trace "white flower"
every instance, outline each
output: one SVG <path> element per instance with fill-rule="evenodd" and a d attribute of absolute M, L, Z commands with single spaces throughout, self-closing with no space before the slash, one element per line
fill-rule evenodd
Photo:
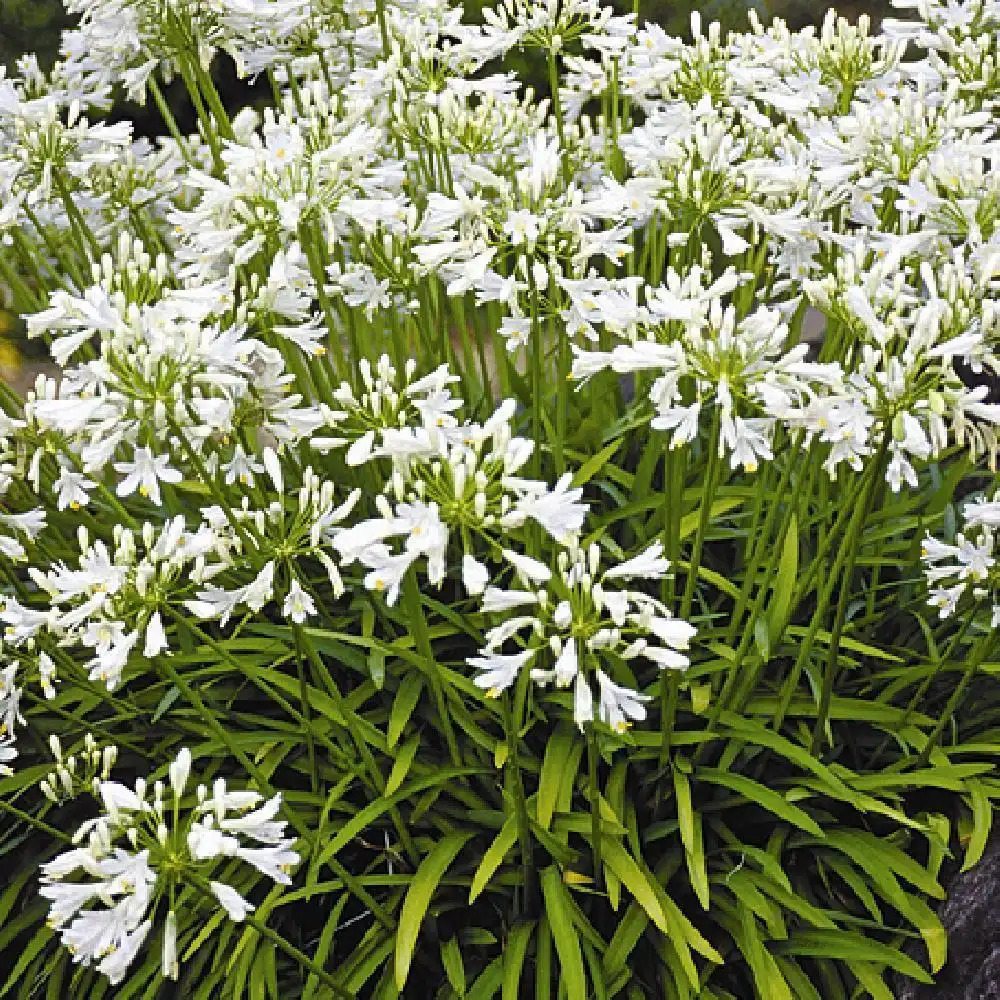
<path fill-rule="evenodd" d="M 151 921 L 147 920 L 135 929 L 122 935 L 106 956 L 97 966 L 98 971 L 107 976 L 112 985 L 116 985 L 124 979 L 128 968 L 134 960 L 152 926 Z"/>
<path fill-rule="evenodd" d="M 138 489 L 140 493 L 158 506 L 161 502 L 161 497 L 159 485 L 161 481 L 170 484 L 179 483 L 182 478 L 181 472 L 171 467 L 167 456 L 154 456 L 148 447 L 136 447 L 133 462 L 114 463 L 115 471 L 122 473 L 126 476 L 119 484 L 116 491 L 122 497 L 130 495 Z"/>
<path fill-rule="evenodd" d="M 471 657 L 468 662 L 482 672 L 474 678 L 474 683 L 479 687 L 487 689 L 487 697 L 496 697 L 513 684 L 520 671 L 534 657 L 534 650 L 530 649 L 514 654 L 491 653 L 485 656 Z"/>
<path fill-rule="evenodd" d="M 146 628 L 143 655 L 148 658 L 152 658 L 168 648 L 168 643 L 159 611 L 155 611 L 148 621 Z"/>
<path fill-rule="evenodd" d="M 232 921 L 238 923 L 243 921 L 247 915 L 255 909 L 253 905 L 248 902 L 234 889 L 230 886 L 216 881 L 210 881 L 210 887 L 216 898 L 226 911 Z"/>
<path fill-rule="evenodd" d="M 57 495 L 56 505 L 58 510 L 64 510 L 69 507 L 76 509 L 89 503 L 89 490 L 96 488 L 96 483 L 81 473 L 62 467 L 59 475 L 53 483 L 53 489 Z"/>
<path fill-rule="evenodd" d="M 599 713 L 601 719 L 617 732 L 623 732 L 631 725 L 632 721 L 643 721 L 647 714 L 642 702 L 650 700 L 649 696 L 642 695 L 629 688 L 615 684 L 602 670 L 598 669 L 596 674 L 599 687 Z"/>
<path fill-rule="evenodd" d="M 284 841 L 274 846 L 255 848 L 240 848 L 235 852 L 237 857 L 247 862 L 275 881 L 282 884 L 291 884 L 291 879 L 289 873 L 292 868 L 299 863 L 300 857 L 297 853 L 289 849 L 292 841 Z"/>
<path fill-rule="evenodd" d="M 176 797 L 180 798 L 183 794 L 188 780 L 192 763 L 192 755 L 190 750 L 185 747 L 179 751 L 175 761 L 171 763 L 168 771 L 170 783 Z"/>
<path fill-rule="evenodd" d="M 649 619 L 648 626 L 651 632 L 664 643 L 678 650 L 686 649 L 697 631 L 696 627 L 680 619 L 669 617 L 654 616 Z"/>
<path fill-rule="evenodd" d="M 462 562 L 462 575 L 463 585 L 467 593 L 474 596 L 482 594 L 490 580 L 490 574 L 488 568 L 482 563 L 469 554 L 464 554 Z"/>
<path fill-rule="evenodd" d="M 536 495 L 524 497 L 516 502 L 511 513 L 503 519 L 514 527 L 526 518 L 534 518 L 555 540 L 561 540 L 579 531 L 587 509 L 586 505 L 580 502 L 583 488 L 571 487 L 572 475 L 566 472 L 556 483 L 552 489 Z"/>
<path fill-rule="evenodd" d="M 179 965 L 177 951 L 177 923 L 175 910 L 171 909 L 168 913 L 165 923 L 161 959 L 161 973 L 164 978 L 176 981 L 179 977 Z"/>
<path fill-rule="evenodd" d="M 313 598 L 303 590 L 298 580 L 294 578 L 282 606 L 282 614 L 297 624 L 301 624 L 305 621 L 307 616 L 316 614 L 316 607 Z"/>
<path fill-rule="evenodd" d="M 658 541 L 637 555 L 611 568 L 604 573 L 604 579 L 631 579 L 635 578 L 656 579 L 662 579 L 669 569 L 670 564 L 669 560 L 663 557 L 663 544 Z"/>
<path fill-rule="evenodd" d="M 555 662 L 554 669 L 554 678 L 558 687 L 568 687 L 578 674 L 578 661 L 575 637 L 570 637 L 563 647 Z"/>
<path fill-rule="evenodd" d="M 593 705 L 593 697 L 590 687 L 582 672 L 577 672 L 574 690 L 574 720 L 582 733 L 586 724 L 592 721 L 594 716 Z"/>
<path fill-rule="evenodd" d="M 551 570 L 543 563 L 533 558 L 514 552 L 509 549 L 504 549 L 501 554 L 514 568 L 517 574 L 524 583 L 545 583 L 551 578 Z"/>
<path fill-rule="evenodd" d="M 137 779 L 134 790 L 118 782 L 96 779 L 97 793 L 106 811 L 80 826 L 73 838 L 75 843 L 87 842 L 87 846 L 69 849 L 43 865 L 40 894 L 50 903 L 49 919 L 78 963 L 95 966 L 114 983 L 121 982 L 151 928 L 160 898 L 171 898 L 193 878 L 208 883 L 215 898 L 234 922 L 244 921 L 254 907 L 230 885 L 211 876 L 225 863 L 228 874 L 235 858 L 284 885 L 289 883 L 289 870 L 301 860 L 289 840 L 283 839 L 285 822 L 276 818 L 282 802 L 277 794 L 251 813 L 245 811 L 258 805 L 262 797 L 256 791 L 228 789 L 224 778 L 217 778 L 211 798 L 204 786 L 199 786 L 192 805 L 182 801 L 192 766 L 192 753 L 184 747 L 167 769 L 174 801 L 163 802 L 164 782 Z M 160 969 L 165 978 L 179 978 L 178 915 L 172 908 L 166 913 Z"/>
<path fill-rule="evenodd" d="M 372 568 L 364 579 L 364 587 L 384 594 L 387 604 L 391 606 L 396 603 L 403 578 L 419 554 L 413 550 L 393 555 L 385 545 L 371 547 L 363 556 L 364 564 Z"/>
<path fill-rule="evenodd" d="M 487 613 L 492 612 L 505 611 L 529 604 L 534 604 L 538 602 L 538 597 L 536 593 L 530 591 L 512 590 L 505 590 L 490 586 L 485 589 L 481 606 L 482 611 Z"/>

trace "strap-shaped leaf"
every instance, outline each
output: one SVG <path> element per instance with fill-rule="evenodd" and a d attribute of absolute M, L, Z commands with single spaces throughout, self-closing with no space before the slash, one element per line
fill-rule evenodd
<path fill-rule="evenodd" d="M 503 955 L 502 1000 L 520 1000 L 520 980 L 526 954 L 535 926 L 535 921 L 525 921 L 515 925 L 509 933 Z"/>
<path fill-rule="evenodd" d="M 536 801 L 536 817 L 539 824 L 545 829 L 549 829 L 560 789 L 565 779 L 567 767 L 571 757 L 574 744 L 579 741 L 578 731 L 571 724 L 560 724 L 548 739 L 545 753 L 542 764 Z"/>
<path fill-rule="evenodd" d="M 983 783 L 977 780 L 969 780 L 966 784 L 969 795 L 969 801 L 972 811 L 972 829 L 963 862 L 962 871 L 967 871 L 981 859 L 987 843 L 993 820 L 993 808 Z"/>
<path fill-rule="evenodd" d="M 470 890 L 469 901 L 470 905 L 477 898 L 503 860 L 504 856 L 510 851 L 517 839 L 516 816 L 511 816 L 506 821 L 485 854 L 473 878 Z"/>
<path fill-rule="evenodd" d="M 447 835 L 440 841 L 420 864 L 407 891 L 400 914 L 396 937 L 395 966 L 395 979 L 397 987 L 402 990 L 406 982 L 420 929 L 435 890 L 445 871 L 471 836 L 469 832 L 458 832 Z"/>
<path fill-rule="evenodd" d="M 632 858 L 617 840 L 605 837 L 602 841 L 602 854 L 605 864 L 625 886 L 647 914 L 658 929 L 665 934 L 669 932 L 667 920 L 656 894 L 649 881 Z"/>
<path fill-rule="evenodd" d="M 570 901 L 558 869 L 554 866 L 549 866 L 541 872 L 540 880 L 545 906 L 546 915 L 559 960 L 561 978 L 565 986 L 568 1000 L 587 1000 L 586 981 L 578 933 L 573 923 Z"/>
<path fill-rule="evenodd" d="M 823 837 L 823 832 L 816 822 L 805 811 L 789 802 L 777 792 L 747 777 L 718 769 L 705 768 L 697 770 L 697 777 L 701 780 L 724 787 L 736 792 L 787 822 L 818 837 Z"/>
<path fill-rule="evenodd" d="M 773 946 L 776 953 L 874 963 L 879 966 L 891 968 L 920 982 L 928 984 L 934 982 L 929 974 L 911 958 L 898 949 L 854 932 L 839 930 L 812 929 L 793 933 L 786 942 L 777 942 Z"/>
<path fill-rule="evenodd" d="M 693 810 L 689 778 L 683 771 L 674 768 L 673 775 L 679 827 L 691 885 L 703 909 L 708 910 L 710 905 L 708 878 L 702 838 L 700 814 Z"/>

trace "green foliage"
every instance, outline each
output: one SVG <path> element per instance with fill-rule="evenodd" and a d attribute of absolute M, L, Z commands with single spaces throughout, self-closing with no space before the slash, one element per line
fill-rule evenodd
<path fill-rule="evenodd" d="M 380 681 L 373 680 L 374 646 L 350 629 L 364 602 L 332 627 L 303 629 L 304 643 L 338 673 L 336 689 L 307 687 L 302 701 L 282 666 L 296 657 L 292 628 L 246 621 L 235 636 L 212 639 L 194 628 L 172 664 L 200 696 L 193 705 L 153 666 L 95 715 L 96 695 L 75 684 L 53 702 L 29 705 L 28 716 L 39 735 L 57 731 L 71 753 L 86 726 L 118 735 L 125 770 L 170 757 L 187 742 L 203 764 L 243 748 L 261 782 L 279 777 L 302 828 L 303 878 L 262 898 L 256 915 L 352 991 L 367 996 L 559 996 L 780 997 L 887 996 L 890 969 L 924 981 L 945 961 L 945 936 L 927 901 L 942 897 L 937 868 L 953 851 L 959 826 L 966 829 L 970 861 L 981 852 L 1000 784 L 992 775 L 1000 734 L 990 715 L 963 716 L 955 734 L 920 765 L 934 714 L 962 666 L 961 648 L 942 660 L 932 652 L 941 642 L 907 594 L 906 559 L 909 498 L 893 500 L 863 531 L 851 587 L 871 600 L 854 611 L 838 656 L 839 676 L 815 753 L 812 747 L 820 703 L 806 689 L 794 692 L 780 718 L 782 692 L 824 580 L 810 561 L 829 518 L 820 492 L 800 491 L 791 525 L 800 555 L 798 593 L 772 621 L 769 649 L 748 651 L 741 671 L 758 679 L 726 707 L 716 693 L 697 707 L 693 695 L 699 681 L 717 687 L 736 654 L 707 591 L 699 616 L 704 644 L 715 656 L 692 667 L 691 687 L 678 692 L 669 752 L 656 725 L 624 735 L 601 731 L 598 786 L 579 765 L 586 741 L 571 724 L 555 727 L 541 704 L 529 702 L 517 751 L 527 805 L 539 895 L 524 881 L 513 810 L 502 775 L 512 766 L 496 705 L 477 696 L 447 652 L 462 645 L 456 621 L 440 618 L 431 599 L 422 599 L 437 662 L 417 654 L 404 619 L 379 647 Z M 41 762 L 0 783 L 6 810 L 1 946 L 12 965 L 1 996 L 25 998 L 64 988 L 80 999 L 105 995 L 103 980 L 70 964 L 40 921 L 33 871 L 52 846 L 31 829 L 41 822 L 69 829 L 74 809 L 40 805 L 34 785 L 46 768 Z M 264 997 L 329 996 L 315 975 L 263 940 L 254 928 L 219 927 L 217 918 L 185 935 L 183 996 Z M 756 498 L 768 495 L 767 471 L 757 488 L 713 522 L 705 564 L 724 558 L 723 537 L 773 547 L 779 566 L 792 566 L 790 542 L 780 546 L 754 531 Z M 166 997 L 154 951 L 120 996 Z M 820 629 L 804 671 L 818 688 L 829 661 L 830 633 Z M 599 803 L 602 868 L 594 871 L 591 808 Z M 460 766 L 449 765 L 445 725 L 460 735 Z M 629 526 L 642 539 L 658 532 L 658 512 Z M 141 741 L 125 743 L 123 721 L 146 718 Z M 311 716 L 304 734 L 292 705 L 276 699 L 280 691 Z M 909 704 L 933 667 L 934 677 L 920 706 Z M 439 704 L 426 691 L 435 675 L 446 693 Z M 765 615 L 786 590 L 779 575 Z M 214 734 L 205 729 L 208 714 L 224 723 Z M 311 764 L 303 735 L 320 751 Z M 901 949 L 922 937 L 922 953 Z M 598 473 L 592 488 L 612 485 Z"/>
<path fill-rule="evenodd" d="M 491 360 L 518 405 L 517 426 L 535 441 L 538 469 L 569 476 L 595 511 L 582 542 L 613 563 L 664 540 L 672 563 L 671 577 L 638 583 L 698 628 L 686 673 L 610 652 L 615 677 L 648 698 L 648 718 L 634 728 L 576 718 L 570 690 L 541 690 L 524 670 L 510 689 L 483 691 L 467 666 L 497 619 L 461 588 L 454 550 L 439 588 L 408 570 L 397 605 L 351 565 L 343 597 L 317 560 L 292 552 L 283 535 L 265 554 L 291 576 L 294 562 L 320 607 L 304 625 L 270 599 L 222 624 L 172 609 L 169 652 L 133 653 L 123 685 L 112 690 L 88 676 L 87 656 L 53 642 L 61 680 L 52 699 L 26 688 L 16 773 L 0 779 L 0 956 L 0 1000 L 172 1000 L 326 1000 L 331 997 L 538 1000 L 804 1000 L 891 996 L 894 974 L 929 983 L 948 957 L 946 935 L 934 911 L 947 872 L 981 858 L 992 823 L 1000 733 L 995 631 L 975 636 L 974 613 L 938 620 L 928 612 L 918 542 L 927 529 L 953 536 L 957 507 L 971 490 L 996 481 L 952 447 L 921 467 L 922 489 L 892 493 L 884 481 L 887 437 L 859 471 L 842 466 L 831 483 L 821 453 L 779 423 L 771 460 L 758 467 L 720 459 L 718 415 L 711 433 L 674 450 L 652 429 L 641 371 L 631 398 L 612 371 L 569 393 L 569 351 L 548 350 L 533 286 L 534 353 L 522 367 L 487 348 L 502 320 L 495 303 L 478 309 L 470 293 L 449 296 L 435 274 L 421 276 L 411 326 L 321 300 L 334 357 L 286 350 L 294 386 L 332 406 L 331 378 L 355 371 L 392 334 L 397 367 L 419 352 L 422 371 L 450 361 L 461 375 L 471 417 L 485 418 L 492 410 Z M 227 857 L 219 868 L 256 910 L 241 924 L 226 919 L 197 878 L 171 886 L 171 906 L 186 915 L 178 940 L 180 983 L 163 978 L 159 923 L 120 987 L 70 960 L 37 894 L 39 870 L 95 812 L 81 785 L 74 797 L 42 794 L 56 735 L 64 757 L 86 758 L 89 736 L 118 750 L 116 776 L 169 781 L 169 763 L 187 746 L 205 783 L 224 777 L 281 799 L 302 862 L 287 886 Z M 108 541 L 118 529 L 216 504 L 242 542 L 256 526 L 236 519 L 245 498 L 289 521 L 309 462 L 339 488 L 379 497 L 386 471 L 294 444 L 282 453 L 284 488 L 223 481 L 176 426 L 177 409 L 164 419 L 185 476 L 165 482 L 162 508 L 103 477 L 86 508 L 51 509 L 30 558 L 49 567 L 79 560 L 79 529 Z M 43 225 L 39 237 L 62 237 L 8 269 L 17 312 L 37 312 L 41 293 L 89 270 L 105 247 L 76 217 L 66 194 L 66 229 Z M 235 134 L 208 73 L 189 52 L 185 64 L 205 140 L 198 166 L 221 179 L 221 151 Z M 703 216 L 670 220 L 691 239 L 668 249 L 663 232 L 634 236 L 638 274 L 657 282 L 667 265 L 693 265 L 712 234 Z M 5 596 L 43 607 L 41 579 L 5 558 L 0 567 Z M 328 247 L 316 219 L 303 216 L 300 233 L 307 262 L 323 278 Z M 66 439 L 32 426 L 47 488 Z M 34 504 L 24 444 L 3 503 Z M 862 334 L 854 317 L 828 316 L 829 352 Z M 739 258 L 761 288 L 775 282 L 774 267 L 751 246 Z M 167 225 L 138 206 L 127 221 L 166 247 Z M 236 266 L 242 290 L 267 283 L 267 268 L 254 256 Z M 533 525 L 510 529 L 516 544 L 540 557 L 543 534 Z M 261 568 L 263 545 L 246 544 L 237 570 Z M 360 228 L 351 252 L 389 255 Z M 4 412 L 24 415 L 23 401 L 0 386 Z M 238 431 L 262 454 L 266 442 L 246 423 Z M 802 335 L 802 309 L 788 326 L 790 342 Z"/>

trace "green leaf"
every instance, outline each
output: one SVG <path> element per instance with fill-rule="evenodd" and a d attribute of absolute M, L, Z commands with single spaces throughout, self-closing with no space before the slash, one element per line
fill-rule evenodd
<path fill-rule="evenodd" d="M 420 928 L 435 890 L 442 876 L 463 846 L 472 836 L 471 832 L 451 833 L 439 841 L 419 866 L 407 891 L 400 914 L 396 937 L 395 964 L 395 982 L 398 989 L 402 991 L 408 975 Z"/>
<path fill-rule="evenodd" d="M 404 787 L 391 795 L 381 796 L 356 813 L 338 829 L 334 837 L 324 845 L 317 860 L 317 864 L 324 864 L 359 834 L 365 827 L 400 802 L 425 790 L 445 785 L 452 779 L 467 775 L 486 773 L 482 768 L 460 768 L 444 767 L 436 770 L 433 774 L 413 780 Z"/>
<path fill-rule="evenodd" d="M 868 992 L 873 1000 L 896 1000 L 895 995 L 888 988 L 877 966 L 862 962 L 848 961 L 847 965 L 858 981 Z"/>
<path fill-rule="evenodd" d="M 483 890 L 503 860 L 504 856 L 512 849 L 517 839 L 516 816 L 511 816 L 505 822 L 503 826 L 486 852 L 474 876 L 470 888 L 469 901 L 470 905 Z"/>
<path fill-rule="evenodd" d="M 906 907 L 900 911 L 919 931 L 926 947 L 929 965 L 932 972 L 937 972 L 943 967 L 947 958 L 947 934 L 938 916 L 923 899 L 907 894 L 906 899 Z"/>
<path fill-rule="evenodd" d="M 575 744 L 579 738 L 578 730 L 570 724 L 564 723 L 559 725 L 548 739 L 542 764 L 536 800 L 536 820 L 545 829 L 549 829 L 560 789 L 566 779 L 567 766 Z M 571 782 L 574 776 L 568 776 Z"/>
<path fill-rule="evenodd" d="M 406 675 L 400 684 L 395 697 L 390 715 L 387 736 L 388 747 L 392 749 L 398 741 L 420 697 L 424 682 L 422 675 L 416 672 L 411 672 Z"/>
<path fill-rule="evenodd" d="M 405 779 L 408 773 L 420 744 L 420 735 L 415 735 L 401 747 L 388 777 L 383 794 L 392 795 L 400 786 Z"/>
<path fill-rule="evenodd" d="M 25 970 L 54 936 L 54 932 L 46 925 L 42 924 L 35 932 L 33 937 L 18 951 L 17 960 L 13 965 L 8 979 L 0 992 L 0 997 L 6 996 L 12 987 L 18 984 Z M 7 956 L 12 960 L 14 955 Z"/>
<path fill-rule="evenodd" d="M 703 909 L 708 911 L 710 904 L 710 897 L 708 879 L 701 830 L 701 815 L 693 810 L 689 779 L 679 768 L 674 767 L 673 776 L 679 827 L 691 885 Z"/>
<path fill-rule="evenodd" d="M 993 817 L 993 808 L 985 788 L 981 782 L 976 780 L 970 780 L 966 783 L 972 814 L 972 830 L 963 860 L 962 871 L 968 871 L 982 858 L 991 829 Z"/>
<path fill-rule="evenodd" d="M 503 955 L 502 1000 L 519 1000 L 521 995 L 520 988 L 521 975 L 528 946 L 535 926 L 534 921 L 517 923 L 509 933 Z"/>
<path fill-rule="evenodd" d="M 942 900 L 946 894 L 936 879 L 916 861 L 899 848 L 883 839 L 861 831 L 836 830 L 827 832 L 825 839 L 820 844 L 838 849 L 866 871 L 876 882 L 883 874 L 894 872 L 931 897 Z"/>
<path fill-rule="evenodd" d="M 871 962 L 881 967 L 888 967 L 928 985 L 934 981 L 923 968 L 898 948 L 887 945 L 858 933 L 842 930 L 813 929 L 793 933 L 787 941 L 774 943 L 775 953 L 831 958 L 847 961 Z"/>
<path fill-rule="evenodd" d="M 649 923 L 649 919 L 641 907 L 635 902 L 628 906 L 623 917 L 618 921 L 613 935 L 604 954 L 604 960 L 609 973 L 628 968 L 628 959 Z"/>
<path fill-rule="evenodd" d="M 581 466 L 577 470 L 572 479 L 572 486 L 577 487 L 583 486 L 595 476 L 621 447 L 622 439 L 616 439 L 596 454 L 591 457 Z"/>
<path fill-rule="evenodd" d="M 624 849 L 618 841 L 607 837 L 602 837 L 602 856 L 605 863 L 618 879 L 622 882 L 659 930 L 665 934 L 669 933 L 666 917 L 661 907 L 656 893 L 648 880 L 634 860 Z"/>
<path fill-rule="evenodd" d="M 789 986 L 772 954 L 766 948 L 753 913 L 737 899 L 736 910 L 737 919 L 731 923 L 729 928 L 739 949 L 750 967 L 760 1000 L 795 1000 Z"/>
<path fill-rule="evenodd" d="M 442 963 L 449 982 L 459 996 L 464 996 L 466 991 L 466 978 L 461 950 L 456 937 L 453 936 L 446 941 L 442 942 L 440 948 Z"/>
<path fill-rule="evenodd" d="M 718 719 L 722 724 L 741 739 L 753 745 L 767 747 L 805 771 L 814 774 L 839 795 L 851 800 L 855 797 L 851 789 L 814 755 L 807 748 L 795 743 L 754 720 L 745 718 L 730 712 L 723 712 Z"/>
<path fill-rule="evenodd" d="M 584 967 L 578 934 L 573 922 L 571 902 L 557 866 L 549 866 L 541 872 L 540 879 L 545 906 L 545 912 L 559 959 L 561 978 L 566 988 L 567 1000 L 586 1000 L 587 994 Z"/>
<path fill-rule="evenodd" d="M 763 808 L 791 824 L 818 837 L 823 837 L 823 832 L 816 822 L 803 810 L 789 802 L 777 792 L 747 777 L 718 769 L 700 768 L 697 772 L 698 779 L 727 788 L 742 795 L 749 801 L 755 802 Z"/>
<path fill-rule="evenodd" d="M 742 496 L 724 496 L 716 499 L 712 504 L 711 508 L 710 519 L 713 519 L 741 505 L 746 498 Z M 696 532 L 700 517 L 700 507 L 680 518 L 679 527 L 679 539 L 683 540 L 692 535 Z"/>
<path fill-rule="evenodd" d="M 787 623 L 792 609 L 791 602 L 797 581 L 799 549 L 798 526 L 796 515 L 792 513 L 786 532 L 776 574 L 772 584 L 772 596 L 770 605 L 766 613 L 767 629 L 773 647 L 781 635 Z"/>
<path fill-rule="evenodd" d="M 502 983 L 503 969 L 502 958 L 498 956 L 489 963 L 476 979 L 466 995 L 467 1000 L 488 1000 L 495 996 Z"/>

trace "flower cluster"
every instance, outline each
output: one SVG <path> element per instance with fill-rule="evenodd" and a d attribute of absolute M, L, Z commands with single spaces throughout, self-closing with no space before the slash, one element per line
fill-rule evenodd
<path fill-rule="evenodd" d="M 925 566 L 924 572 L 929 589 L 929 603 L 938 609 L 939 616 L 943 619 L 954 614 L 963 598 L 970 595 L 976 603 L 991 606 L 991 628 L 1000 627 L 1000 573 L 997 569 L 997 530 L 1000 526 L 1000 493 L 991 501 L 982 499 L 963 504 L 963 530 L 956 534 L 953 543 L 944 542 L 928 534 L 923 542 L 921 555 Z"/>
<path fill-rule="evenodd" d="M 600 720 L 619 732 L 647 716 L 642 703 L 650 698 L 634 690 L 634 684 L 618 685 L 605 671 L 627 670 L 627 662 L 641 656 L 662 669 L 684 670 L 690 663 L 684 652 L 697 631 L 692 625 L 674 617 L 661 601 L 642 591 L 622 588 L 622 582 L 665 579 L 670 566 L 658 542 L 633 557 L 601 571 L 602 551 L 595 543 L 585 549 L 575 543 L 557 554 L 555 572 L 538 560 L 509 551 L 504 552 L 519 587 L 487 587 L 482 599 L 482 612 L 503 620 L 487 632 L 485 647 L 468 662 L 479 670 L 474 682 L 494 698 L 512 685 L 523 670 L 530 666 L 530 678 L 541 687 L 553 682 L 557 688 L 573 687 L 574 719 L 581 730 L 594 719 L 593 692 L 587 677 L 597 679 Z M 523 647 L 517 652 L 500 652 L 511 640 Z M 540 666 L 545 659 L 552 660 L 551 666 Z"/>
<path fill-rule="evenodd" d="M 224 779 L 217 779 L 211 789 L 199 784 L 193 803 L 183 803 L 192 764 L 191 751 L 182 748 L 168 770 L 169 784 L 138 779 L 133 788 L 114 781 L 95 779 L 95 792 L 103 807 L 102 815 L 80 826 L 73 839 L 77 845 L 44 864 L 41 895 L 50 902 L 49 925 L 56 928 L 75 961 L 85 966 L 92 964 L 114 984 L 121 982 L 151 931 L 162 900 L 167 907 L 162 936 L 162 971 L 165 978 L 179 978 L 177 903 L 180 896 L 193 890 L 222 907 L 231 920 L 241 923 L 254 908 L 230 883 L 209 878 L 223 859 L 238 859 L 275 882 L 288 883 L 290 870 L 300 859 L 284 835 L 285 821 L 276 818 L 281 806 L 280 795 L 265 801 L 258 792 L 229 789 Z"/>

